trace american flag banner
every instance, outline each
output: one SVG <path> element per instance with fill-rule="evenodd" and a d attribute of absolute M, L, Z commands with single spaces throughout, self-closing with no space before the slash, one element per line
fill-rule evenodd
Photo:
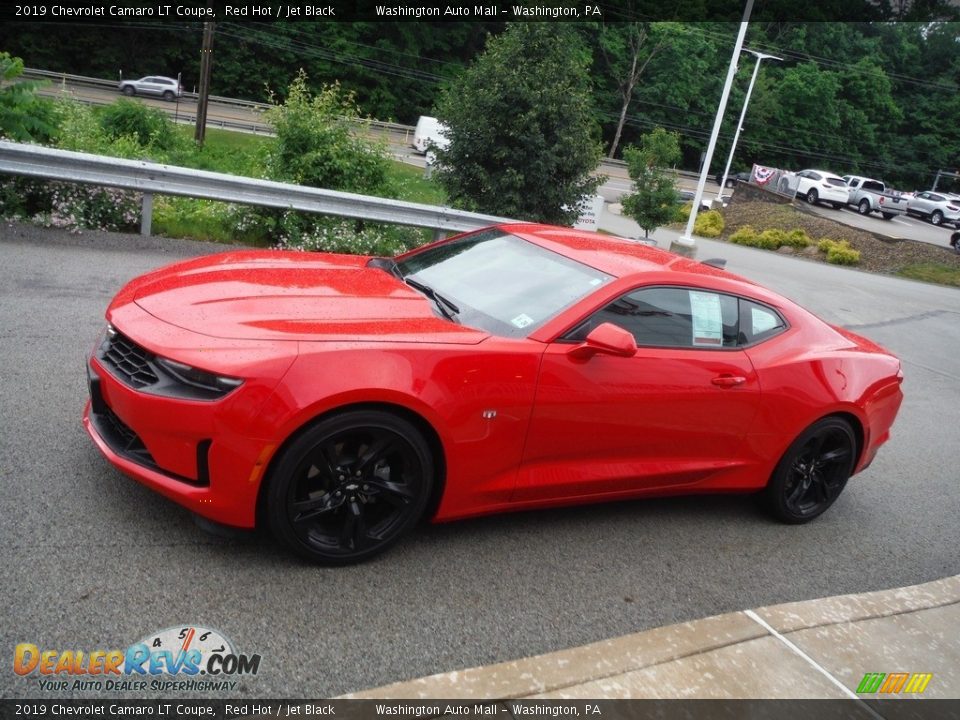
<path fill-rule="evenodd" d="M 753 165 L 753 178 L 756 184 L 762 186 L 766 184 L 777 175 L 780 173 L 776 168 L 770 168 L 757 165 Z"/>

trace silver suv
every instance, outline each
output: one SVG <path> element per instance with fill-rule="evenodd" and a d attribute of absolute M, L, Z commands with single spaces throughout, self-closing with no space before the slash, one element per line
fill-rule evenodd
<path fill-rule="evenodd" d="M 125 80 L 120 82 L 118 88 L 120 92 L 129 97 L 139 94 L 157 96 L 169 101 L 182 96 L 182 88 L 175 79 L 163 76 L 148 76 L 135 80 Z"/>
<path fill-rule="evenodd" d="M 941 193 L 933 190 L 918 193 L 909 202 L 907 208 L 907 214 L 927 219 L 934 225 L 941 225 L 947 223 L 952 223 L 960 229 L 960 198 L 948 193 Z"/>

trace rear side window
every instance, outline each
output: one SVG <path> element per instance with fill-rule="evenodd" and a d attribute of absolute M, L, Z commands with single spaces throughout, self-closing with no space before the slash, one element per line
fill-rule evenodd
<path fill-rule="evenodd" d="M 842 179 L 838 178 L 826 178 L 826 183 L 834 186 L 845 187 L 846 186 Z"/>
<path fill-rule="evenodd" d="M 765 340 L 783 331 L 786 326 L 781 316 L 772 309 L 745 299 L 740 299 L 740 345 L 748 345 Z"/>

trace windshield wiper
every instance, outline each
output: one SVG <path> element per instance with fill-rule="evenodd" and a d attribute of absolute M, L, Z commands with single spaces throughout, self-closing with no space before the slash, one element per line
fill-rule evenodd
<path fill-rule="evenodd" d="M 428 297 L 433 300 L 438 308 L 444 316 L 451 321 L 458 322 L 455 316 L 460 313 L 459 307 L 427 285 L 415 279 L 409 277 L 404 279 L 407 284 L 421 292 Z"/>
<path fill-rule="evenodd" d="M 393 258 L 381 257 L 373 257 L 368 261 L 367 266 L 381 269 L 389 273 L 402 280 L 403 278 L 403 274 L 398 264 Z"/>

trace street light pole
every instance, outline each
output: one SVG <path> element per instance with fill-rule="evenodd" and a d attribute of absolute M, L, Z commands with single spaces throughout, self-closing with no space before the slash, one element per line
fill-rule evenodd
<path fill-rule="evenodd" d="M 700 176 L 691 211 L 684 234 L 673 243 L 671 249 L 678 253 L 690 256 L 694 256 L 696 252 L 696 242 L 692 234 L 696 218 L 702 198 L 706 180 L 725 111 L 727 102 L 736 71 L 738 60 L 749 23 L 749 19 L 753 5 L 753 0 L 747 0 L 743 17 L 728 70 L 706 155 Z"/>
<path fill-rule="evenodd" d="M 782 62 L 782 58 L 748 49 L 745 51 L 754 55 L 757 59 L 754 70 L 745 98 L 742 110 L 731 148 L 726 166 L 723 174 L 718 195 L 718 200 L 722 199 L 727 180 L 739 137 L 742 129 L 748 105 L 759 70 L 761 62 L 765 59 L 770 59 Z"/>

